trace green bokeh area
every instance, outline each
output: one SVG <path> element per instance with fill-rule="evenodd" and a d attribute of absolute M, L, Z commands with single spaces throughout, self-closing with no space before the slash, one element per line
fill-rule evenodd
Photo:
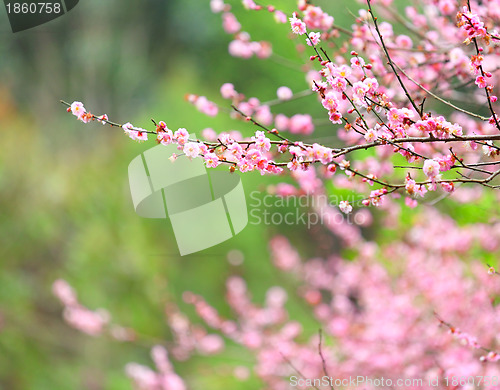
<path fill-rule="evenodd" d="M 269 261 L 268 239 L 278 233 L 287 235 L 304 256 L 324 255 L 339 248 L 311 245 L 312 233 L 303 226 L 265 226 L 251 223 L 234 238 L 212 248 L 181 258 L 169 220 L 140 218 L 133 209 L 128 180 L 128 165 L 135 157 L 154 146 L 155 142 L 135 143 L 118 129 L 94 123 L 85 125 L 66 112 L 59 99 L 82 101 L 93 114 L 107 113 L 112 120 L 154 130 L 151 119 L 164 120 L 172 130 L 181 126 L 198 135 L 207 126 L 220 131 L 238 130 L 248 137 L 255 129 L 251 124 L 232 120 L 224 111 L 214 118 L 204 116 L 183 98 L 186 93 L 201 94 L 231 110 L 218 91 L 223 82 L 233 82 L 238 91 L 265 101 L 276 98 L 276 88 L 287 84 L 295 93 L 308 88 L 301 70 L 311 53 L 298 54 L 295 47 L 299 40 L 289 40 L 289 25 L 276 25 L 270 13 L 245 11 L 240 2 L 232 1 L 233 11 L 254 40 L 271 40 L 275 56 L 270 60 L 232 58 L 226 53 L 230 37 L 222 31 L 220 15 L 211 14 L 208 1 L 188 0 L 167 1 L 91 0 L 81 1 L 71 12 L 40 27 L 12 34 L 5 14 L 0 14 L 0 129 L 2 133 L 0 164 L 0 390 L 38 389 L 132 389 L 131 383 L 124 373 L 125 364 L 132 361 L 151 366 L 150 349 L 156 342 L 173 340 L 165 319 L 164 306 L 173 301 L 197 323 L 193 308 L 182 303 L 181 295 L 186 290 L 202 295 L 225 316 L 232 316 L 224 300 L 226 278 L 232 275 L 244 275 L 255 301 L 262 304 L 267 288 L 281 284 L 290 294 L 289 315 L 303 323 L 306 335 L 317 332 L 318 325 L 297 295 L 295 281 L 277 272 Z M 69 327 L 62 319 L 62 307 L 51 293 L 52 282 L 61 277 L 75 287 L 82 303 L 92 309 L 103 307 L 110 312 L 113 322 L 136 330 L 140 337 L 137 343 L 120 343 L 107 337 L 89 337 Z M 186 362 L 174 362 L 176 370 L 192 389 L 256 389 L 262 386 L 254 376 L 242 383 L 231 374 L 235 365 L 252 366 L 253 357 L 243 349 L 228 342 L 226 351 L 217 357 L 196 357 Z M 324 117 L 325 125 L 318 126 L 313 138 L 326 143 L 336 137 L 336 127 L 326 124 L 326 114 L 313 95 L 283 104 L 272 112 L 311 113 L 314 118 Z M 357 3 L 318 1 L 336 20 L 336 24 L 347 27 L 352 23 Z M 241 175 L 245 192 L 260 191 L 283 180 L 252 173 Z M 474 206 L 448 207 L 447 212 L 464 220 L 474 217 Z M 232 265 L 227 254 L 236 248 L 245 256 L 242 265 Z M 294 10 L 291 0 L 274 1 L 277 8 L 289 13 Z M 191 224 L 211 223 L 193 218 Z"/>

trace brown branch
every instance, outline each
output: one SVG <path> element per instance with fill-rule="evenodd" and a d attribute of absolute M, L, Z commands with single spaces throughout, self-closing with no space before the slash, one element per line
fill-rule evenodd
<path fill-rule="evenodd" d="M 320 328 L 318 332 L 319 333 L 319 337 L 318 350 L 322 363 L 323 370 L 325 375 L 330 378 L 330 376 L 328 373 L 328 372 L 325 359 L 323 354 L 322 347 L 322 329 Z M 330 383 L 330 386 L 331 390 L 335 390 L 333 384 Z"/>
<path fill-rule="evenodd" d="M 385 54 L 388 60 L 388 63 L 396 77 L 400 85 L 411 104 L 417 113 L 420 112 L 417 105 L 409 93 L 407 89 L 396 70 L 387 48 L 384 41 L 377 22 L 377 17 L 373 13 L 370 0 L 366 0 L 369 8 L 369 12 L 372 17 L 376 31 L 379 37 Z"/>

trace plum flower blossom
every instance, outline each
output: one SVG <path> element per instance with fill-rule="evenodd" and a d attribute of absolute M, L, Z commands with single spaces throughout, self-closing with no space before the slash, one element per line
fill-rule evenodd
<path fill-rule="evenodd" d="M 223 23 L 223 27 L 226 33 L 231 34 L 235 34 L 240 31 L 241 27 L 241 25 L 236 18 L 231 12 L 226 12 L 222 14 Z"/>
<path fill-rule="evenodd" d="M 243 149 L 240 144 L 239 144 L 235 142 L 229 145 L 227 149 L 232 156 L 237 160 L 239 160 L 241 157 L 243 153 Z"/>
<path fill-rule="evenodd" d="M 77 116 L 77 117 L 79 120 L 86 111 L 82 102 L 76 101 L 71 104 L 70 109 L 73 115 Z"/>
<path fill-rule="evenodd" d="M 315 46 L 319 44 L 320 40 L 320 36 L 321 34 L 317 32 L 312 32 L 308 34 L 309 36 L 310 37 L 306 38 L 306 41 L 309 46 Z"/>
<path fill-rule="evenodd" d="M 195 105 L 198 109 L 201 112 L 209 116 L 216 116 L 218 113 L 218 106 L 214 103 L 210 101 L 204 96 L 201 96 L 196 99 Z"/>
<path fill-rule="evenodd" d="M 186 156 L 190 158 L 194 158 L 198 156 L 200 153 L 200 148 L 197 142 L 187 142 L 184 146 L 183 151 Z"/>
<path fill-rule="evenodd" d="M 338 106 L 338 101 L 335 93 L 333 92 L 329 92 L 324 96 L 326 97 L 322 100 L 322 104 L 325 109 L 330 110 L 335 110 Z"/>
<path fill-rule="evenodd" d="M 188 131 L 184 128 L 180 128 L 174 133 L 173 138 L 179 145 L 180 146 L 184 146 L 184 144 L 188 141 L 189 137 L 189 135 Z"/>
<path fill-rule="evenodd" d="M 488 140 L 485 145 L 482 146 L 483 153 L 488 156 L 491 157 L 499 154 L 500 152 L 494 145 L 493 142 L 494 141 Z"/>
<path fill-rule="evenodd" d="M 298 19 L 296 13 L 293 13 L 293 17 L 289 18 L 291 26 L 292 32 L 298 35 L 302 35 L 306 33 L 306 25 L 302 20 Z"/>
<path fill-rule="evenodd" d="M 96 117 L 97 121 L 103 124 L 104 125 L 105 125 L 109 118 L 108 117 L 106 114 L 104 114 L 98 117 Z"/>
<path fill-rule="evenodd" d="M 131 139 L 139 141 L 144 141 L 148 139 L 146 130 L 138 128 L 136 128 L 129 122 L 125 123 L 122 127 L 126 134 L 128 134 Z"/>
<path fill-rule="evenodd" d="M 285 13 L 281 11 L 277 10 L 274 13 L 274 18 L 277 23 L 279 23 L 283 24 L 287 22 L 287 17 Z"/>
<path fill-rule="evenodd" d="M 224 99 L 230 99 L 234 98 L 237 94 L 232 83 L 225 83 L 221 86 L 220 90 L 221 94 Z"/>
<path fill-rule="evenodd" d="M 472 38 L 484 38 L 488 43 L 489 36 L 483 22 L 480 19 L 478 15 L 469 11 L 465 5 L 462 11 L 457 14 L 457 18 L 460 20 L 459 25 L 466 34 L 467 36 L 466 43 L 470 43 Z"/>
<path fill-rule="evenodd" d="M 482 76 L 477 76 L 475 82 L 475 83 L 478 87 L 479 88 L 486 88 L 487 86 L 487 84 L 485 78 Z"/>
<path fill-rule="evenodd" d="M 370 129 L 365 133 L 364 137 L 367 142 L 371 142 L 375 141 L 378 137 L 377 133 L 374 129 Z"/>
<path fill-rule="evenodd" d="M 254 141 L 257 148 L 258 149 L 264 152 L 266 152 L 270 150 L 271 146 L 270 139 L 266 137 L 264 132 L 262 131 L 257 131 L 253 137 L 252 136 L 252 141 Z"/>
<path fill-rule="evenodd" d="M 342 92 L 346 90 L 347 86 L 347 82 L 345 78 L 341 77 L 334 77 L 336 78 L 331 78 L 331 80 L 329 82 L 332 88 L 337 91 L 340 92 Z"/>
<path fill-rule="evenodd" d="M 339 208 L 343 213 L 347 214 L 351 213 L 353 209 L 352 205 L 350 205 L 348 201 L 341 201 L 339 204 Z"/>
<path fill-rule="evenodd" d="M 212 168 L 214 168 L 218 166 L 219 164 L 219 159 L 215 153 L 206 153 L 204 157 L 207 167 Z"/>
<path fill-rule="evenodd" d="M 424 174 L 429 178 L 432 179 L 436 178 L 437 174 L 438 176 L 440 172 L 440 165 L 437 161 L 428 159 L 424 162 L 423 169 Z"/>
<path fill-rule="evenodd" d="M 168 145 L 172 143 L 173 141 L 173 134 L 171 130 L 167 128 L 166 128 L 163 130 L 158 132 L 157 135 L 157 142 L 161 143 L 163 145 Z"/>
<path fill-rule="evenodd" d="M 277 96 L 279 100 L 284 101 L 290 100 L 293 96 L 293 92 L 292 91 L 290 88 L 285 86 L 282 86 L 277 89 Z"/>
<path fill-rule="evenodd" d="M 92 336 L 96 336 L 102 333 L 110 320 L 109 313 L 103 309 L 98 309 L 95 311 L 90 310 L 79 303 L 76 293 L 69 283 L 62 279 L 58 279 L 53 283 L 52 288 L 53 293 L 61 302 L 64 306 L 64 318 L 67 323 L 74 328 L 80 331 L 88 334 Z"/>

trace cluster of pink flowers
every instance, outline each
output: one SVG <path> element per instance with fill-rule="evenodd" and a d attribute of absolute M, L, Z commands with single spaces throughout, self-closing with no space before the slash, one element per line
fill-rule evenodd
<path fill-rule="evenodd" d="M 312 164 L 327 164 L 327 169 L 321 172 L 324 179 L 330 179 L 338 166 L 342 169 L 348 180 L 335 179 L 339 187 L 350 187 L 356 178 L 367 186 L 380 185 L 378 189 L 364 188 L 371 193 L 362 204 L 380 206 L 379 199 L 405 187 L 409 195 L 423 196 L 426 191 L 435 191 L 439 188 L 446 192 L 454 192 L 456 179 L 451 181 L 447 172 L 478 163 L 478 146 L 482 146 L 483 154 L 492 159 L 500 154 L 500 149 L 488 136 L 495 133 L 500 125 L 491 105 L 497 100 L 493 92 L 497 79 L 491 69 L 494 58 L 487 55 L 481 47 L 469 55 L 456 45 L 448 54 L 443 54 L 443 46 L 460 44 L 452 33 L 458 27 L 446 17 L 453 15 L 451 2 L 439 2 L 438 8 L 445 18 L 419 14 L 415 8 L 407 7 L 406 14 L 421 28 L 430 29 L 439 25 L 439 30 L 429 31 L 428 37 L 419 44 L 405 35 L 395 35 L 391 24 L 384 21 L 374 26 L 370 24 L 370 13 L 361 10 L 349 42 L 353 49 L 347 59 L 340 51 L 329 57 L 317 50 L 322 41 L 338 35 L 332 17 L 319 8 L 305 2 L 299 2 L 298 9 L 289 19 L 292 31 L 298 35 L 307 35 L 306 42 L 316 50 L 311 57 L 312 63 L 320 63 L 320 70 L 307 70 L 306 77 L 333 125 L 343 125 L 338 128 L 338 137 L 346 146 L 333 147 L 288 140 L 282 133 L 309 135 L 316 129 L 311 114 L 295 114 L 291 116 L 271 111 L 271 105 L 293 98 L 291 90 L 283 85 L 278 91 L 278 101 L 263 103 L 256 97 L 248 98 L 236 91 L 233 84 L 225 83 L 220 90 L 222 97 L 231 101 L 234 118 L 255 122 L 271 137 L 264 141 L 259 134 L 245 138 L 205 131 L 207 141 L 190 140 L 186 128 L 171 132 L 162 121 L 156 130 L 157 141 L 163 144 L 175 143 L 190 158 L 204 158 L 208 167 L 215 167 L 223 163 L 242 172 L 258 170 L 263 174 L 282 173 L 285 167 L 292 171 L 311 169 Z M 440 92 L 445 96 L 449 92 L 444 88 L 451 83 L 450 72 L 461 81 L 470 81 L 470 71 L 475 75 L 475 83 L 486 90 L 492 116 L 479 121 L 472 119 L 467 111 L 459 109 L 449 119 L 417 107 L 415 101 L 403 102 L 410 93 L 416 101 L 424 96 L 423 92 L 433 88 L 434 80 L 440 80 L 443 87 Z M 349 152 L 362 149 L 366 144 L 366 148 L 375 147 L 379 161 L 390 161 L 394 153 L 400 154 L 410 164 L 422 163 L 422 180 L 417 180 L 418 172 L 413 172 L 410 180 L 407 172 L 400 176 L 406 180 L 402 183 L 389 183 L 378 170 L 360 170 L 363 161 L 355 161 L 356 169 L 346 169 L 342 162 Z M 237 37 L 236 41 L 249 41 L 249 36 L 241 30 L 241 25 L 230 11 L 231 7 L 221 0 L 211 0 L 212 12 L 222 13 L 224 30 Z M 486 29 L 480 20 L 485 18 L 484 9 L 471 4 L 482 11 L 481 15 L 456 9 L 460 29 L 466 29 L 474 39 Z M 218 105 L 205 97 L 192 94 L 186 98 L 207 116 L 215 116 L 219 110 Z M 84 123 L 94 119 L 109 123 L 106 116 L 96 117 L 85 111 L 82 103 L 74 102 L 69 109 Z M 131 138 L 139 141 L 146 140 L 149 132 L 126 123 L 122 127 Z M 283 22 L 280 12 L 273 7 L 262 7 L 251 0 L 243 4 L 248 10 L 257 11 L 266 8 Z M 394 66 L 404 67 L 404 74 L 411 82 L 405 82 L 401 91 L 400 76 Z M 493 174 L 495 165 L 486 165 L 476 172 Z M 389 50 L 392 69 L 380 59 L 386 55 L 384 50 Z M 417 201 L 408 197 L 405 204 L 414 207 Z M 442 34 L 443 44 L 439 43 L 435 34 Z M 452 142 L 454 154 L 450 155 L 448 142 Z M 314 28 L 321 32 L 307 32 Z M 455 163 L 457 155 L 461 164 Z M 464 183 L 469 178 L 462 175 Z M 266 142 L 264 148 L 258 142 Z"/>
<path fill-rule="evenodd" d="M 222 24 L 224 31 L 228 34 L 233 35 L 234 39 L 229 44 L 228 50 L 231 56 L 247 59 L 255 55 L 259 58 L 267 58 L 271 56 L 272 52 L 272 47 L 270 43 L 266 41 L 252 41 L 249 33 L 241 30 L 241 25 L 235 16 L 231 11 L 231 6 L 222 0 L 211 0 L 210 4 L 212 13 L 222 13 Z M 275 9 L 271 5 L 266 9 L 275 15 L 276 20 L 282 23 L 286 20 L 286 16 L 282 12 Z M 261 6 L 257 5 L 251 0 L 245 0 L 243 3 L 245 8 L 253 10 L 262 10 Z"/>
<path fill-rule="evenodd" d="M 306 25 L 308 29 L 318 29 L 324 32 L 330 32 L 333 26 L 334 20 L 333 16 L 330 15 L 323 11 L 320 7 L 309 4 L 305 1 L 301 1 L 298 5 L 299 10 L 303 12 L 303 20 Z"/>
<path fill-rule="evenodd" d="M 197 314 L 208 326 L 253 354 L 256 360 L 252 371 L 269 389 L 286 389 L 292 375 L 302 378 L 321 378 L 326 373 L 342 379 L 362 372 L 364 376 L 392 378 L 421 378 L 424 384 L 407 388 L 433 388 L 428 383 L 431 378 L 482 376 L 496 377 L 500 374 L 496 363 L 500 358 L 498 353 L 485 347 L 497 342 L 498 309 L 490 298 L 500 293 L 498 280 L 489 276 L 483 264 L 466 262 L 478 241 L 485 248 L 491 248 L 492 243 L 481 242 L 481 225 L 474 223 L 461 228 L 450 218 L 428 209 L 415 226 L 409 229 L 400 226 L 404 235 L 383 246 L 362 239 L 356 245 L 356 258 L 348 262 L 336 254 L 324 259 L 316 258 L 304 261 L 284 236 L 275 236 L 270 243 L 272 261 L 280 271 L 289 273 L 299 283 L 297 294 L 310 309 L 324 335 L 321 340 L 315 329 L 306 329 L 291 317 L 285 306 L 289 294 L 282 288 L 275 286 L 268 288 L 264 305 L 254 304 L 244 279 L 230 276 L 226 284 L 226 299 L 234 318 L 225 318 L 201 296 L 190 292 L 183 293 L 185 302 L 193 305 Z M 150 369 L 138 370 L 132 377 L 147 389 L 156 388 L 146 384 L 146 378 L 157 378 Z M 384 269 L 378 260 L 382 256 L 393 263 L 391 273 Z M 496 229 L 492 239 L 496 248 L 500 248 L 500 229 Z M 171 320 L 183 324 L 177 328 L 189 328 L 187 317 Z M 193 343 L 194 337 L 181 341 L 176 335 L 176 344 Z M 249 376 L 244 367 L 239 367 L 243 381 Z M 484 385 L 483 389 L 494 389 L 497 385 L 491 382 Z M 366 389 L 381 388 L 367 384 Z M 317 348 L 322 343 L 321 356 Z M 458 325 L 468 331 L 458 330 Z"/>
<path fill-rule="evenodd" d="M 53 293 L 60 301 L 64 306 L 64 318 L 69 325 L 87 334 L 94 336 L 101 334 L 109 323 L 110 319 L 109 313 L 105 309 L 100 309 L 93 311 L 85 307 L 78 302 L 77 296 L 75 290 L 65 281 L 60 279 L 53 282 Z"/>
<path fill-rule="evenodd" d="M 83 123 L 87 123 L 95 119 L 102 123 L 102 124 L 106 124 L 108 117 L 106 114 L 96 117 L 85 109 L 84 104 L 78 101 L 74 101 L 66 111 L 70 112 L 77 117 L 77 119 L 83 122 Z"/>
<path fill-rule="evenodd" d="M 231 276 L 226 283 L 226 301 L 232 311 L 231 317 L 225 318 L 201 296 L 192 292 L 185 292 L 182 297 L 186 303 L 193 305 L 197 314 L 214 333 L 210 333 L 201 325 L 195 325 L 172 304 L 167 304 L 164 314 L 174 337 L 167 347 L 172 357 L 183 362 L 195 353 L 210 355 L 224 352 L 224 338 L 236 343 L 256 357 L 253 366 L 244 365 L 236 367 L 233 374 L 243 381 L 255 374 L 268 388 L 279 390 L 286 388 L 292 375 L 305 378 L 321 378 L 325 371 L 337 378 L 347 378 L 361 372 L 364 376 L 392 378 L 406 377 L 423 379 L 424 389 L 430 378 L 462 376 L 499 376 L 500 371 L 496 363 L 500 360 L 500 354 L 488 346 L 497 344 L 498 308 L 491 298 L 500 295 L 500 285 L 495 273 L 479 262 L 469 261 L 478 246 L 487 251 L 497 251 L 500 247 L 500 225 L 474 224 L 460 226 L 452 219 L 429 208 L 424 211 L 413 227 L 395 225 L 400 232 L 382 246 L 361 238 L 350 246 L 356 255 L 349 261 L 336 254 L 323 258 L 315 257 L 305 261 L 285 237 L 277 236 L 270 240 L 271 260 L 278 270 L 288 273 L 298 284 L 296 294 L 309 308 L 324 336 L 320 339 L 315 327 L 311 329 L 294 320 L 287 309 L 288 292 L 277 285 L 268 288 L 264 305 L 253 304 L 249 288 L 240 276 Z M 150 351 L 157 370 L 135 363 L 128 363 L 125 370 L 139 390 L 169 389 L 186 390 L 186 384 L 174 371 L 165 347 L 156 345 Z M 54 283 L 54 292 L 67 307 L 77 305 L 76 294 L 68 284 L 60 280 Z M 389 213 L 382 217 L 385 224 L 394 224 L 394 216 Z M 392 264 L 390 272 L 381 265 L 380 258 Z M 97 334 L 77 325 L 71 324 L 86 333 Z M 484 389 L 495 389 L 496 384 L 484 384 Z M 342 208 L 349 208 L 349 204 L 342 202 Z M 317 351 L 322 342 L 322 355 Z M 381 388 L 367 385 L 367 389 Z"/>
<path fill-rule="evenodd" d="M 209 116 L 216 116 L 218 113 L 218 107 L 215 103 L 210 101 L 204 96 L 199 96 L 191 94 L 187 96 L 187 100 L 193 104 L 194 104 L 197 109 L 201 112 Z"/>
<path fill-rule="evenodd" d="M 135 363 L 129 363 L 125 368 L 126 373 L 133 381 L 137 389 L 152 390 L 186 390 L 186 386 L 182 378 L 175 373 L 172 365 L 169 359 L 167 349 L 160 345 L 156 345 L 151 350 L 151 356 L 156 366 L 157 371 L 155 371 L 146 366 Z"/>
<path fill-rule="evenodd" d="M 473 13 L 468 10 L 467 6 L 464 6 L 461 12 L 458 12 L 457 17 L 458 21 L 459 20 L 458 24 L 465 33 L 467 37 L 466 43 L 470 43 L 471 39 L 476 38 L 480 38 L 489 41 L 489 36 L 487 31 L 483 23 L 478 15 Z"/>

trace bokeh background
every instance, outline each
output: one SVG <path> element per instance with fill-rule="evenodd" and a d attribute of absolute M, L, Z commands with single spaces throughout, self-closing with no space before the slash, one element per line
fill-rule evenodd
<path fill-rule="evenodd" d="M 278 231 L 287 233 L 298 247 L 313 255 L 319 249 L 308 243 L 311 233 L 302 226 L 289 227 L 249 225 L 240 235 L 226 243 L 190 256 L 180 257 L 168 221 L 141 219 L 134 212 L 128 187 L 127 166 L 134 157 L 155 143 L 134 143 L 118 129 L 77 122 L 58 101 L 80 101 L 93 113 L 107 113 L 111 119 L 151 128 L 150 118 L 165 120 L 172 130 L 182 126 L 195 133 L 209 126 L 219 132 L 235 129 L 248 136 L 254 129 L 248 124 L 230 119 L 223 111 L 213 119 L 200 113 L 184 99 L 185 93 L 196 93 L 224 105 L 218 89 L 225 82 L 233 82 L 238 91 L 265 101 L 275 99 L 278 86 L 289 85 L 295 93 L 308 88 L 300 69 L 308 56 L 296 54 L 295 43 L 288 39 L 289 25 L 276 25 L 270 13 L 245 11 L 239 1 L 233 1 L 233 10 L 245 30 L 251 32 L 253 40 L 271 40 L 275 55 L 269 60 L 231 58 L 226 50 L 231 38 L 222 30 L 220 14 L 211 14 L 208 1 L 190 0 L 106 0 L 85 0 L 66 15 L 36 28 L 12 34 L 5 10 L 0 8 L 0 247 L 0 389 L 132 389 L 123 367 L 130 361 L 151 365 L 150 347 L 158 341 L 171 339 L 164 315 L 164 305 L 172 300 L 188 313 L 193 309 L 182 304 L 181 295 L 186 289 L 203 295 L 223 313 L 228 310 L 223 301 L 225 279 L 232 274 L 244 275 L 257 302 L 263 300 L 264 290 L 277 283 L 287 286 L 270 264 L 267 244 L 269 238 Z M 113 322 L 134 328 L 141 336 L 137 344 L 121 343 L 105 337 L 90 337 L 70 328 L 62 319 L 62 306 L 51 293 L 52 282 L 61 277 L 74 286 L 82 303 L 92 309 L 103 307 L 111 313 Z M 220 372 L 221 367 L 251 364 L 253 358 L 234 346 L 222 357 L 199 357 L 175 366 L 193 388 L 218 389 L 224 386 L 253 389 L 259 385 L 251 379 L 244 383 Z M 320 111 L 312 95 L 281 107 L 280 111 L 290 115 L 296 112 Z M 278 180 L 249 173 L 242 178 L 246 191 L 263 190 Z M 321 3 L 340 25 L 349 25 L 353 17 L 337 3 L 328 5 Z M 291 304 L 291 311 L 307 323 L 309 314 L 302 306 Z M 294 9 L 293 1 L 276 1 L 276 6 L 289 13 Z M 329 136 L 332 128 L 319 126 L 317 136 Z M 244 261 L 231 266 L 227 256 Z M 311 332 L 318 329 L 311 321 Z"/>
<path fill-rule="evenodd" d="M 233 120 L 223 111 L 215 119 L 201 114 L 183 98 L 187 92 L 205 96 L 223 106 L 229 104 L 220 98 L 219 87 L 231 81 L 239 92 L 267 101 L 276 98 L 276 88 L 287 84 L 295 93 L 309 88 L 301 71 L 309 53 L 298 54 L 287 24 L 277 26 L 270 13 L 245 11 L 239 1 L 232 1 L 234 13 L 253 39 L 272 41 L 274 55 L 268 60 L 232 58 L 226 51 L 231 38 L 222 31 L 220 15 L 211 13 L 208 1 L 190 0 L 85 0 L 75 10 L 45 25 L 13 35 L 3 8 L 0 15 L 0 389 L 132 389 L 131 381 L 124 374 L 124 364 L 133 361 L 151 366 L 150 346 L 172 338 L 165 321 L 164 306 L 173 301 L 189 314 L 193 309 L 183 304 L 181 296 L 186 289 L 202 295 L 223 314 L 230 315 L 223 299 L 227 276 L 243 274 L 256 301 L 262 303 L 265 291 L 276 283 L 286 288 L 292 298 L 287 306 L 292 316 L 302 322 L 309 335 L 318 330 L 307 309 L 295 296 L 294 282 L 277 273 L 269 262 L 268 239 L 278 232 L 286 235 L 304 256 L 321 256 L 341 250 L 336 240 L 319 229 L 307 230 L 305 226 L 274 226 L 250 225 L 234 239 L 191 256 L 179 257 L 169 221 L 141 219 L 134 213 L 129 191 L 127 172 L 128 162 L 155 143 L 134 143 L 119 129 L 77 122 L 58 101 L 81 101 L 95 114 L 107 113 L 112 120 L 151 129 L 151 118 L 165 121 L 172 130 L 182 126 L 197 134 L 208 126 L 219 132 L 235 129 L 249 136 L 254 130 L 250 124 Z M 94 338 L 70 328 L 62 319 L 62 307 L 51 292 L 52 282 L 63 277 L 77 289 L 81 302 L 92 309 L 106 307 L 115 322 L 135 329 L 139 335 L 138 343 L 122 343 L 103 336 Z M 192 389 L 260 388 L 256 378 L 241 382 L 229 374 L 235 365 L 251 366 L 252 358 L 244 349 L 229 344 L 225 354 L 215 357 L 199 357 L 174 365 Z M 316 1 L 341 26 L 349 26 L 358 5 L 347 1 Z M 312 114 L 315 119 L 325 114 L 312 95 L 284 104 L 278 110 L 289 115 L 299 112 Z M 283 179 L 250 174 L 241 175 L 246 192 L 261 191 Z M 459 220 L 488 216 L 488 206 L 456 209 L 443 201 L 442 209 Z M 327 123 L 318 125 L 314 137 L 329 140 L 336 132 Z M 272 2 L 288 14 L 294 10 L 294 1 L 284 0 Z M 378 230 L 381 239 L 395 234 Z M 366 228 L 365 235 L 374 237 L 373 228 Z M 411 220 L 412 211 L 403 217 Z"/>

